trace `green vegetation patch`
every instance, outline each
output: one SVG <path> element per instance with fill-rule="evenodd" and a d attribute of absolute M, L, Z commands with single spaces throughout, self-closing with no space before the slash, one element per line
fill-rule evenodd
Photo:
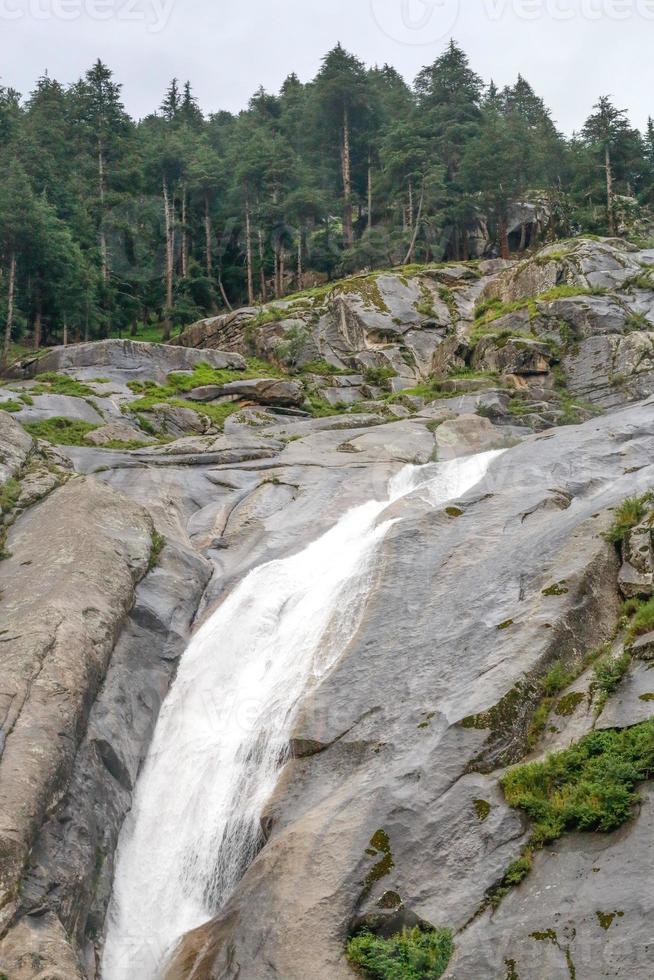
<path fill-rule="evenodd" d="M 624 911 L 618 911 L 606 913 L 597 910 L 596 916 L 601 927 L 604 931 L 608 931 L 608 930 L 616 919 L 624 917 Z"/>
<path fill-rule="evenodd" d="M 36 377 L 37 387 L 32 389 L 33 393 L 47 393 L 77 397 L 86 398 L 90 396 L 99 397 L 95 391 L 87 385 L 69 376 L 51 372 L 47 372 Z"/>
<path fill-rule="evenodd" d="M 98 425 L 79 420 L 72 420 L 60 417 L 53 417 L 48 419 L 23 424 L 25 430 L 36 439 L 42 439 L 56 445 L 81 446 L 87 446 L 84 436 L 100 427 Z"/>
<path fill-rule="evenodd" d="M 332 295 L 356 293 L 361 297 L 365 305 L 372 307 L 383 313 L 388 313 L 390 312 L 379 288 L 378 281 L 379 274 L 356 277 L 344 281 L 334 286 L 332 290 Z"/>
<path fill-rule="evenodd" d="M 565 581 L 562 581 L 551 586 L 543 590 L 542 593 L 545 597 L 560 596 L 570 593 L 568 588 Z"/>
<path fill-rule="evenodd" d="M 613 523 L 610 529 L 605 534 L 606 540 L 617 545 L 624 541 L 628 533 L 644 519 L 654 499 L 652 491 L 641 496 L 628 498 L 615 509 Z"/>
<path fill-rule="evenodd" d="M 364 933 L 349 940 L 347 947 L 347 955 L 350 962 L 363 971 L 363 975 L 376 980 L 438 980 L 446 970 L 454 950 L 452 931 L 445 929 L 424 930 L 416 927 L 410 930 L 406 929 L 387 939 L 380 938 L 370 933 Z"/>
<path fill-rule="evenodd" d="M 151 543 L 151 547 L 148 565 L 148 571 L 151 571 L 158 565 L 161 554 L 166 543 L 166 538 L 155 529 L 152 534 Z"/>
<path fill-rule="evenodd" d="M 631 617 L 628 627 L 628 642 L 632 642 L 641 636 L 654 631 L 654 598 L 638 603 Z"/>
<path fill-rule="evenodd" d="M 489 817 L 491 810 L 491 804 L 487 801 L 482 799 L 478 799 L 473 802 L 475 813 L 479 822 L 485 822 Z"/>
<path fill-rule="evenodd" d="M 22 402 L 14 399 L 7 399 L 7 400 L 0 402 L 0 410 L 4 411 L 8 413 L 17 413 L 21 411 L 24 406 Z"/>
<path fill-rule="evenodd" d="M 20 484 L 18 480 L 14 478 L 9 478 L 4 484 L 0 486 L 0 515 L 4 515 L 11 512 L 14 508 L 20 496 Z"/>
<path fill-rule="evenodd" d="M 654 719 L 625 730 L 594 731 L 566 750 L 551 754 L 545 761 L 527 763 L 512 768 L 500 780 L 508 805 L 525 812 L 533 822 L 531 846 L 539 846 L 557 839 L 567 832 L 614 831 L 629 819 L 639 798 L 636 786 L 654 774 Z"/>
<path fill-rule="evenodd" d="M 376 882 L 388 875 L 395 865 L 392 854 L 389 835 L 381 828 L 374 834 L 366 851 L 367 856 L 380 858 L 370 870 L 363 883 L 362 899 L 368 895 Z"/>
<path fill-rule="evenodd" d="M 191 390 L 209 385 L 221 386 L 235 381 L 265 377 L 285 377 L 277 367 L 253 358 L 248 360 L 248 365 L 246 371 L 218 370 L 203 362 L 198 363 L 191 373 L 170 373 L 164 386 L 153 382 L 130 382 L 128 387 L 140 397 L 126 406 L 127 410 L 135 413 L 147 432 L 147 425 L 143 425 L 142 415 L 152 412 L 156 405 L 165 403 L 171 406 L 190 409 L 198 414 L 207 416 L 220 430 L 228 417 L 241 408 L 239 402 L 199 403 L 183 397 Z"/>
<path fill-rule="evenodd" d="M 580 692 L 572 692 L 559 700 L 555 708 L 556 714 L 560 717 L 569 717 L 575 712 L 577 708 L 585 699 L 585 695 Z"/>
<path fill-rule="evenodd" d="M 631 655 L 626 650 L 618 657 L 608 654 L 602 657 L 596 664 L 594 668 L 594 679 L 590 689 L 595 702 L 597 716 L 601 713 L 609 697 L 615 692 L 625 676 L 631 664 Z"/>

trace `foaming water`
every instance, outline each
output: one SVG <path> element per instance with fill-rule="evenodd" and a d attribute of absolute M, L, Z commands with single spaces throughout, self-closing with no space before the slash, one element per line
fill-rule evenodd
<path fill-rule="evenodd" d="M 216 915 L 261 847 L 260 817 L 288 754 L 288 742 L 301 699 L 333 666 L 358 628 L 372 581 L 374 554 L 393 522 L 382 518 L 388 505 L 415 491 L 433 507 L 460 497 L 483 478 L 497 451 L 424 467 L 407 467 L 390 481 L 387 500 L 369 502 L 347 512 L 335 526 L 297 554 L 261 566 L 250 573 L 197 631 L 181 660 L 178 675 L 161 710 L 148 759 L 139 779 L 132 808 L 121 834 L 102 970 L 102 980 L 156 980 L 182 935 Z"/>

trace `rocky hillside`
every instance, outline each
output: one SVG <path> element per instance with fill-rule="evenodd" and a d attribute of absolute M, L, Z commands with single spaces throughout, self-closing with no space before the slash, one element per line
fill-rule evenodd
<path fill-rule="evenodd" d="M 170 347 L 115 341 L 61 348 L 15 366 L 0 388 L 0 727 L 0 972 L 13 980 L 94 980 L 98 973 L 118 838 L 161 706 L 192 629 L 254 566 L 295 552 L 334 524 L 349 506 L 385 496 L 388 479 L 408 463 L 427 464 L 490 449 L 503 449 L 480 486 L 445 510 L 434 508 L 417 492 L 397 504 L 363 619 L 342 658 L 306 701 L 292 737 L 293 753 L 262 818 L 267 841 L 224 909 L 184 941 L 167 974 L 171 978 L 335 979 L 356 977 L 358 933 L 371 930 L 379 958 L 405 925 L 441 939 L 447 980 L 648 978 L 651 854 L 654 680 L 649 670 L 654 628 L 654 554 L 649 493 L 654 487 L 654 255 L 613 240 L 561 242 L 524 261 L 413 267 L 349 279 L 260 309 L 247 309 L 192 325 Z"/>

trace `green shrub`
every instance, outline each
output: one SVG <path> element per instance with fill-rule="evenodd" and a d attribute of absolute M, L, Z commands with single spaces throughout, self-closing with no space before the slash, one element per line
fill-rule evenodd
<path fill-rule="evenodd" d="M 594 680 L 591 687 L 592 695 L 600 694 L 597 700 L 597 707 L 600 712 L 609 696 L 615 692 L 628 670 L 631 663 L 631 655 L 625 651 L 619 658 L 609 655 L 601 659 L 594 667 Z"/>
<path fill-rule="evenodd" d="M 537 846 L 557 839 L 567 831 L 614 831 L 628 820 L 638 799 L 636 784 L 652 777 L 654 770 L 654 721 L 650 721 L 622 731 L 609 730 L 592 732 L 575 745 L 561 752 L 551 754 L 546 760 L 516 766 L 502 777 L 501 782 L 509 806 L 525 811 L 533 823 L 532 843 Z"/>
<path fill-rule="evenodd" d="M 351 963 L 363 969 L 365 975 L 376 980 L 438 980 L 446 970 L 454 949 L 451 930 L 442 929 L 424 931 L 417 926 L 384 940 L 367 932 L 351 939 L 348 943 L 347 954 Z"/>

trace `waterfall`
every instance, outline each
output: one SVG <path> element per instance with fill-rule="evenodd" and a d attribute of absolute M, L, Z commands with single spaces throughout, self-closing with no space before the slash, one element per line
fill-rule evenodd
<path fill-rule="evenodd" d="M 295 555 L 257 567 L 233 591 L 195 634 L 180 662 L 178 674 L 161 711 L 148 758 L 138 781 L 132 808 L 120 837 L 101 976 L 105 980 L 155 980 L 183 934 L 211 919 L 221 908 L 261 846 L 260 818 L 288 752 L 288 742 L 300 700 L 335 664 L 360 622 L 371 583 L 376 548 L 394 521 L 382 518 L 389 504 L 416 490 L 430 506 L 458 498 L 482 479 L 497 451 L 424 467 L 408 466 L 390 481 L 387 500 L 369 502 L 349 510 L 333 528 Z"/>

